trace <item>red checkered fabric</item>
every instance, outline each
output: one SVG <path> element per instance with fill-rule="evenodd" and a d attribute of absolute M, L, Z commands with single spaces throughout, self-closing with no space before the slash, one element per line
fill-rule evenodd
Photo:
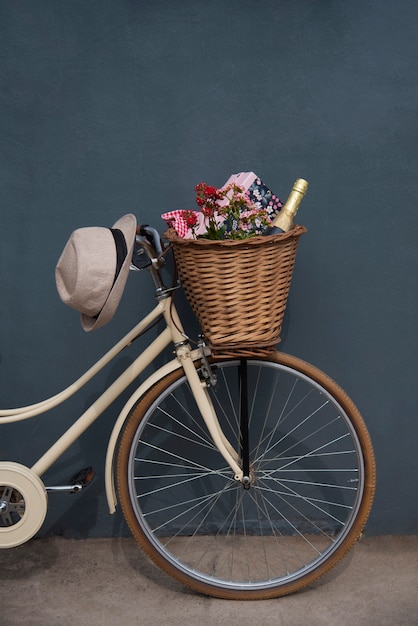
<path fill-rule="evenodd" d="M 187 225 L 182 217 L 184 212 L 183 210 L 173 210 L 175 211 L 168 212 L 161 215 L 162 218 L 167 224 L 170 228 L 174 228 L 179 236 L 183 238 L 191 238 L 191 229 Z"/>
<path fill-rule="evenodd" d="M 183 214 L 183 210 L 175 210 L 161 215 L 162 219 L 166 222 L 169 227 L 174 228 L 179 236 L 187 239 L 195 237 L 193 236 L 204 235 L 207 231 L 207 224 L 204 215 L 199 211 L 194 211 L 197 218 L 197 223 L 193 230 L 187 226 L 182 216 Z M 213 219 L 219 225 L 224 224 L 224 217 L 222 216 L 215 215 Z"/>

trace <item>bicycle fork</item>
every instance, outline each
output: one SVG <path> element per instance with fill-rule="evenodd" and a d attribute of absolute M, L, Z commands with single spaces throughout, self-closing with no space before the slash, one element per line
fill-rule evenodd
<path fill-rule="evenodd" d="M 240 466 L 240 458 L 224 434 L 219 423 L 215 410 L 208 394 L 206 381 L 201 381 L 190 354 L 190 349 L 187 343 L 177 345 L 177 355 L 182 364 L 187 379 L 189 383 L 198 407 L 210 434 L 217 448 L 234 473 L 235 480 L 242 482 L 244 485 L 249 484 L 248 473 L 245 473 L 245 468 Z"/>

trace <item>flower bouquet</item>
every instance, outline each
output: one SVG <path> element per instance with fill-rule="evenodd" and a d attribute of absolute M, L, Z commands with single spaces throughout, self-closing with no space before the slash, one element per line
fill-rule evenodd
<path fill-rule="evenodd" d="M 272 222 L 277 213 L 283 205 L 278 197 L 269 190 L 256 175 L 250 172 L 242 182 L 238 178 L 244 174 L 233 175 L 222 188 L 218 189 L 203 182 L 196 185 L 196 203 L 199 210 L 179 210 L 163 214 L 162 218 L 183 238 L 196 238 L 201 237 L 213 240 L 236 239 L 244 239 L 261 234 Z M 248 181 L 254 179 L 253 183 L 248 187 Z"/>
<path fill-rule="evenodd" d="M 299 236 L 307 230 L 301 226 L 295 226 L 289 233 L 263 236 L 263 232 L 271 223 L 275 213 L 282 205 L 278 199 L 273 210 L 273 205 L 263 206 L 233 180 L 219 189 L 201 182 L 196 187 L 196 202 L 199 210 L 179 210 L 161 215 L 170 227 L 163 235 L 171 243 L 182 284 L 191 306 L 214 353 L 220 355 L 264 355 L 274 350 L 278 341 L 292 275 Z"/>

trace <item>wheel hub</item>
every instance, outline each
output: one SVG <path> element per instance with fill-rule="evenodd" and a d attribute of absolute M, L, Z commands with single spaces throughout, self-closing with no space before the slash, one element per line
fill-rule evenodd
<path fill-rule="evenodd" d="M 25 510 L 25 503 L 22 494 L 11 486 L 0 485 L 0 527 L 11 526 L 19 522 L 24 514 Z"/>

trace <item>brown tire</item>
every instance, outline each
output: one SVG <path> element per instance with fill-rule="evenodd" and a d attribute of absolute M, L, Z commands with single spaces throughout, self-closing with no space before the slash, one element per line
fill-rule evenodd
<path fill-rule="evenodd" d="M 251 487 L 244 490 L 211 441 L 181 370 L 177 370 L 158 382 L 131 410 L 121 438 L 117 462 L 117 484 L 123 513 L 133 535 L 153 561 L 170 575 L 203 594 L 228 599 L 264 599 L 286 595 L 307 586 L 325 574 L 343 558 L 361 534 L 372 505 L 375 483 L 375 466 L 372 446 L 367 429 L 355 405 L 334 381 L 313 366 L 289 355 L 276 353 L 270 359 L 248 359 L 248 402 L 250 415 Z M 238 383 L 235 360 L 214 359 L 218 383 L 210 392 L 223 432 L 238 451 Z"/>

